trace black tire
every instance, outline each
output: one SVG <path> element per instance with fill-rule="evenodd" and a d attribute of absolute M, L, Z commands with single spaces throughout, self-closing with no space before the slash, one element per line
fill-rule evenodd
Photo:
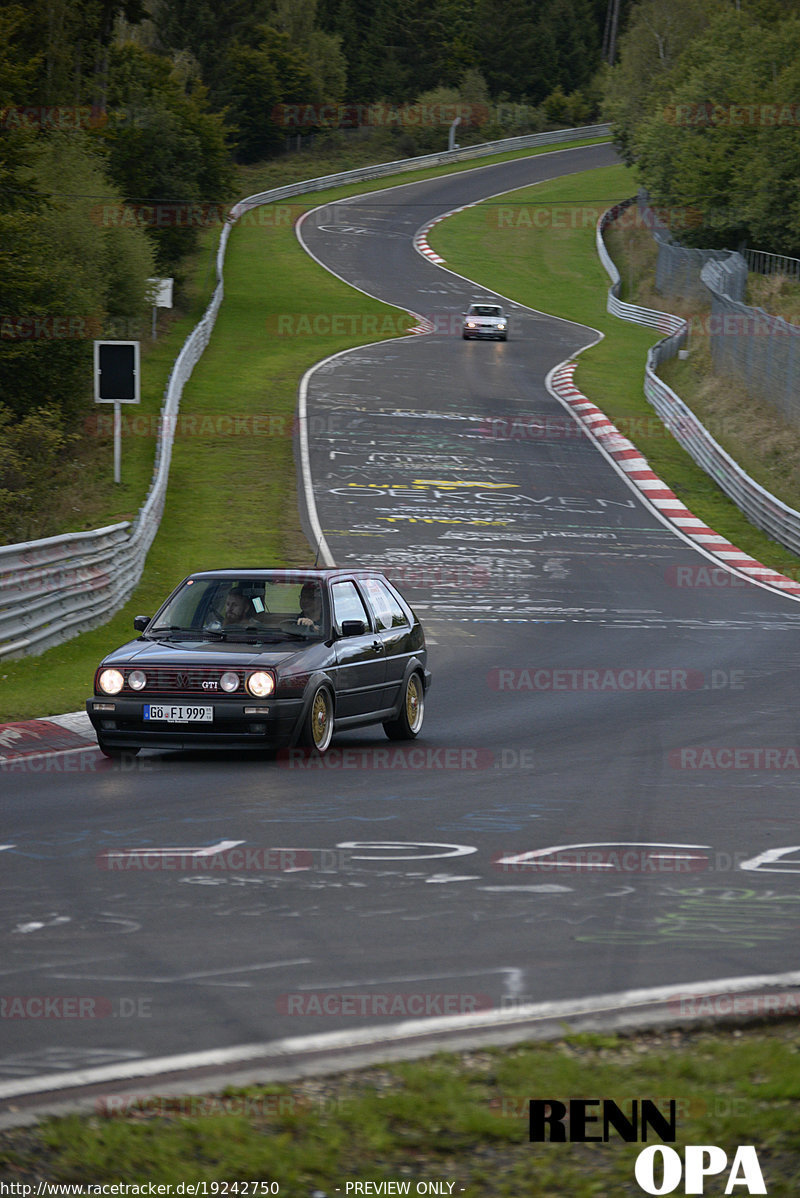
<path fill-rule="evenodd" d="M 134 757 L 139 754 L 140 746 L 127 746 L 123 747 L 117 746 L 110 746 L 98 738 L 98 746 L 102 754 L 108 758 L 114 760 L 129 756 Z"/>
<path fill-rule="evenodd" d="M 392 740 L 410 740 L 416 738 L 422 727 L 424 716 L 424 689 L 421 676 L 416 672 L 409 675 L 404 688 L 403 699 L 399 715 L 396 719 L 384 722 L 383 727 L 388 738 Z"/>
<path fill-rule="evenodd" d="M 331 743 L 334 727 L 333 698 L 328 687 L 321 683 L 316 689 L 304 719 L 300 736 L 300 744 L 311 749 L 320 754 L 326 752 Z"/>

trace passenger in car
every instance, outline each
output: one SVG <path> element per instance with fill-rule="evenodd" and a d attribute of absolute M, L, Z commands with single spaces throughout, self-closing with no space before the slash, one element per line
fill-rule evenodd
<path fill-rule="evenodd" d="M 225 607 L 223 619 L 223 625 L 236 625 L 241 624 L 255 617 L 255 610 L 251 601 L 245 593 L 233 587 L 228 593 L 225 600 Z"/>

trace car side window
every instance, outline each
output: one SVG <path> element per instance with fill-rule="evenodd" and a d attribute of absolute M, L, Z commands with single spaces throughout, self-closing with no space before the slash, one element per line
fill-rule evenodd
<path fill-rule="evenodd" d="M 406 626 L 408 622 L 404 612 L 397 601 L 389 592 L 378 579 L 368 579 L 363 582 L 370 606 L 375 616 L 378 628 L 382 630 L 393 627 Z"/>
<path fill-rule="evenodd" d="M 334 623 L 337 632 L 341 632 L 342 624 L 348 620 L 362 620 L 368 630 L 370 626 L 370 621 L 363 603 L 354 583 L 350 581 L 333 583 L 332 592 Z"/>

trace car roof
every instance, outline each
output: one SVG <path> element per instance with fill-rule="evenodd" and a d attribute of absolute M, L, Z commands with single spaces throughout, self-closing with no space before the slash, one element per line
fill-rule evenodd
<path fill-rule="evenodd" d="M 289 568 L 277 567 L 249 567 L 243 566 L 239 568 L 227 568 L 194 572 L 186 577 L 196 580 L 205 579 L 235 579 L 244 576 L 266 580 L 275 579 L 290 582 L 309 580 L 323 581 L 341 578 L 384 577 L 381 571 L 364 568 L 324 568 L 310 567 L 306 568 L 294 567 Z"/>

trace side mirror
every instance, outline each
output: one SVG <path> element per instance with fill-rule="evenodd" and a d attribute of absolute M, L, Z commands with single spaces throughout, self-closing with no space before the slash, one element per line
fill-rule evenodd
<path fill-rule="evenodd" d="M 133 624 L 134 629 L 139 632 L 143 632 L 146 628 L 152 618 L 149 616 L 139 615 L 134 617 Z"/>
<path fill-rule="evenodd" d="M 365 634 L 367 631 L 367 626 L 363 620 L 346 620 L 342 622 L 341 631 L 342 638 L 349 638 Z"/>

